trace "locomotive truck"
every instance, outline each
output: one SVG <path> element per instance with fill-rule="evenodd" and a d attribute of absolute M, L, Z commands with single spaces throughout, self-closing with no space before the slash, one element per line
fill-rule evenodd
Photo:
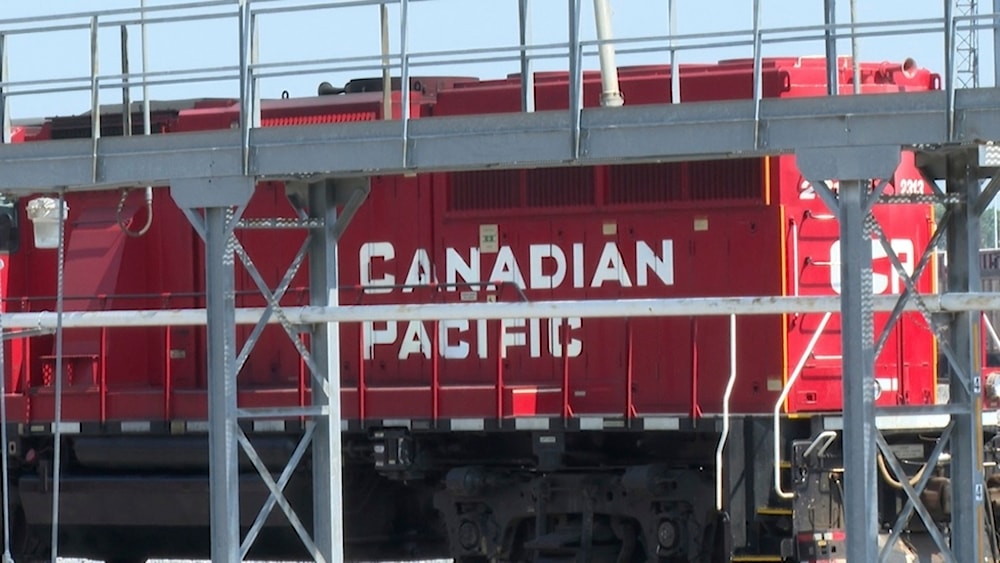
<path fill-rule="evenodd" d="M 731 331 L 729 317 L 481 319 L 343 324 L 340 329 L 343 430 L 344 521 L 347 556 L 353 560 L 453 558 L 462 561 L 650 561 L 673 562 L 843 560 L 840 316 L 790 313 L 740 317 Z M 603 166 L 442 172 L 370 177 L 370 196 L 339 241 L 340 303 L 359 305 L 700 297 L 836 295 L 840 287 L 838 224 L 790 155 L 682 162 L 612 163 Z M 208 554 L 207 355 L 204 326 L 65 329 L 62 355 L 56 352 L 55 335 L 28 331 L 4 334 L 13 538 L 16 556 L 46 558 L 51 523 L 56 373 L 63 377 L 60 554 L 126 561 L 152 557 L 204 557 Z M 205 308 L 204 247 L 183 213 L 160 191 L 148 206 L 136 196 L 107 191 L 66 194 L 64 305 L 66 311 Z M 55 311 L 58 252 L 35 241 L 26 198 L 9 198 L 2 208 L 4 312 Z M 905 313 L 874 364 L 879 407 L 936 403 L 936 344 L 921 316 Z M 269 326 L 239 372 L 241 407 L 310 405 L 307 371 L 294 343 L 278 327 Z M 263 127 L 399 118 L 403 107 L 397 79 L 386 116 L 380 80 L 354 80 L 331 95 L 269 100 L 262 104 Z M 491 80 L 457 77 L 410 78 L 410 118 L 520 111 L 520 76 Z M 682 98 L 693 103 L 753 96 L 753 62 L 734 60 L 679 67 Z M 873 212 L 908 274 L 932 236 L 935 211 L 926 203 L 877 205 Z M 236 100 L 205 99 L 152 104 L 151 124 L 154 135 L 229 128 L 240 119 Z M 763 61 L 762 94 L 769 98 L 825 95 L 826 71 L 823 59 L 777 58 Z M 305 237 L 303 231 L 246 229 L 235 234 L 270 287 L 277 287 Z M 861 64 L 861 95 L 937 89 L 939 77 L 911 62 Z M 302 419 L 256 421 L 245 429 L 269 467 L 281 467 L 305 427 Z M 670 103 L 670 67 L 620 68 L 621 92 L 628 105 Z M 245 226 L 297 215 L 283 182 L 260 182 L 244 215 Z M 55 117 L 15 129 L 15 143 L 91 136 L 91 117 Z M 282 515 L 268 519 L 252 557 L 302 558 L 302 547 Z M 933 428 L 887 434 L 897 455 L 915 472 L 935 443 Z M 539 73 L 534 79 L 537 111 L 566 108 L 567 74 Z M 906 287 L 879 244 L 873 240 L 872 291 L 894 295 Z M 931 194 L 910 153 L 904 153 L 887 194 Z M 266 491 L 245 459 L 241 464 L 241 523 L 248 527 Z M 307 521 L 312 503 L 308 462 L 291 479 L 284 493 Z M 893 522 L 900 495 L 897 476 L 884 471 L 880 491 L 883 522 Z M 237 270 L 237 307 L 266 306 L 250 275 Z M 306 267 L 288 278 L 282 305 L 308 304 Z M 946 466 L 928 502 L 943 527 L 948 521 Z M 103 113 L 101 136 L 121 135 L 127 121 L 120 106 Z M 584 73 L 584 104 L 596 105 L 601 90 L 597 74 Z M 935 289 L 930 270 L 914 280 L 921 292 Z M 839 75 L 845 93 L 854 88 L 848 64 Z M 133 106 L 132 128 L 141 132 L 141 115 Z M 723 425 L 730 429 L 717 463 Z M 906 537 L 917 538 L 923 530 L 914 523 Z"/>

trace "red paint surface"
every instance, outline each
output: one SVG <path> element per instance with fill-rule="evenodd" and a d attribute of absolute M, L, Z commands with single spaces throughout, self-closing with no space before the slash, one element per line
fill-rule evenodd
<path fill-rule="evenodd" d="M 510 282 L 524 281 L 528 300 L 790 295 L 797 275 L 800 295 L 832 294 L 830 253 L 838 228 L 818 199 L 808 199 L 792 156 L 768 159 L 431 174 L 414 177 L 374 177 L 371 195 L 340 243 L 341 304 L 438 303 L 522 299 Z M 343 325 L 341 361 L 345 418 L 395 418 L 620 415 L 718 413 L 729 372 L 729 319 L 709 317 L 697 319 L 554 319 L 452 323 Z M 67 310 L 204 307 L 203 246 L 165 190 L 157 190 L 152 230 L 142 238 L 126 238 L 113 223 L 118 193 L 69 194 Z M 206 419 L 204 327 L 108 329 L 102 346 L 99 331 L 67 331 L 67 388 L 63 420 L 202 420 Z M 784 377 L 800 357 L 820 315 L 741 317 L 738 322 L 739 372 L 731 407 L 734 412 L 770 412 Z M 299 354 L 280 326 L 270 326 L 239 375 L 242 406 L 298 405 L 307 400 Z M 922 404 L 933 401 L 933 347 L 922 319 L 908 314 L 898 325 L 876 367 L 877 378 L 897 380 L 897 391 L 883 392 L 879 404 Z M 44 421 L 52 418 L 52 336 L 8 343 L 8 377 L 17 394 L 7 398 L 18 420 Z M 413 95 L 413 117 L 517 111 L 520 97 L 517 77 L 487 82 L 446 81 Z M 22 229 L 22 247 L 5 270 L 5 309 L 12 311 L 55 310 L 55 251 L 33 249 L 28 229 Z M 368 93 L 271 102 L 264 106 L 263 124 L 276 126 L 380 119 L 381 93 Z M 833 319 L 788 402 L 792 411 L 827 411 L 840 409 L 839 321 Z M 682 97 L 687 101 L 747 98 L 753 93 L 750 62 L 682 67 Z M 275 288 L 305 237 L 298 231 L 240 231 L 238 236 L 269 285 Z M 765 97 L 817 96 L 826 90 L 821 60 L 775 59 L 764 66 Z M 929 237 L 930 207 L 912 204 L 876 210 L 888 237 L 914 249 L 908 259 L 914 264 Z M 163 132 L 229 128 L 239 111 L 231 101 L 210 101 L 155 117 Z M 622 88 L 628 105 L 669 102 L 669 68 L 621 69 Z M 923 69 L 910 76 L 882 64 L 862 66 L 865 93 L 933 89 L 938 79 Z M 292 217 L 281 183 L 263 183 L 246 211 L 245 218 Z M 536 97 L 539 110 L 564 108 L 568 90 L 564 72 L 538 75 Z M 265 306 L 248 274 L 237 266 L 237 306 Z M 306 266 L 302 266 L 282 302 L 288 306 L 308 304 Z M 887 193 L 918 188 L 911 156 L 906 156 Z M 586 105 L 597 105 L 600 77 L 588 72 L 584 92 Z M 652 262 L 664 259 L 665 240 L 672 251 L 668 284 Z M 481 249 L 483 226 L 495 226 L 497 250 Z M 126 214 L 142 222 L 141 196 L 133 193 Z M 880 259 L 874 269 L 893 286 L 887 259 Z M 59 127 L 48 123 L 32 140 L 49 139 Z M 389 342 L 365 346 L 364 333 L 380 335 Z M 792 227 L 798 231 L 798 259 L 793 258 Z M 921 290 L 930 290 L 930 273 L 918 281 Z M 253 327 L 239 327 L 238 340 L 242 343 Z M 608 275 L 620 261 L 625 273 Z M 851 73 L 840 72 L 846 90 Z M 398 117 L 399 93 L 392 100 Z"/>

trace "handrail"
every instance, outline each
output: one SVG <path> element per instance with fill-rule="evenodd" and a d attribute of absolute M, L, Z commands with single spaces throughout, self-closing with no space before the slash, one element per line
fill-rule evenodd
<path fill-rule="evenodd" d="M 800 376 L 807 362 L 832 315 L 832 312 L 826 312 L 813 335 L 808 343 L 792 373 L 789 377 L 773 409 L 773 430 L 774 448 L 773 455 L 774 461 L 773 465 L 774 487 L 777 496 L 784 499 L 794 498 L 794 494 L 786 492 L 781 487 L 781 453 L 780 430 L 780 411 L 790 392 L 792 387 Z"/>
<path fill-rule="evenodd" d="M 828 23 L 767 28 L 761 27 L 761 2 L 754 1 L 752 28 L 677 34 L 676 0 L 669 1 L 670 19 L 662 33 L 637 37 L 618 37 L 612 40 L 582 38 L 579 32 L 579 0 L 569 0 L 570 36 L 567 41 L 533 43 L 526 12 L 521 8 L 516 24 L 522 27 L 518 45 L 420 52 L 410 51 L 407 39 L 415 30 L 409 12 L 434 0 L 352 0 L 341 2 L 320 2 L 300 0 L 208 0 L 135 8 L 108 9 L 5 19 L 0 20 L 0 34 L 5 36 L 60 33 L 89 28 L 95 31 L 132 25 L 178 25 L 194 20 L 239 22 L 240 37 L 237 52 L 241 61 L 225 69 L 238 71 L 239 76 L 198 76 L 208 69 L 187 69 L 170 72 L 185 76 L 181 83 L 199 83 L 209 80 L 225 80 L 237 85 L 245 116 L 256 111 L 254 80 L 287 74 L 312 75 L 320 70 L 343 71 L 337 58 L 303 62 L 301 57 L 264 57 L 266 64 L 256 63 L 251 53 L 274 44 L 260 45 L 251 29 L 257 20 L 285 15 L 337 11 L 364 6 L 398 5 L 398 30 L 400 42 L 395 53 L 375 53 L 350 59 L 371 61 L 371 70 L 391 69 L 405 77 L 417 66 L 462 65 L 491 60 L 510 61 L 524 69 L 530 69 L 534 60 L 565 56 L 570 73 L 569 91 L 574 98 L 582 91 L 582 59 L 596 57 L 603 46 L 616 46 L 621 54 L 668 53 L 671 65 L 676 67 L 679 51 L 739 47 L 753 59 L 754 118 L 760 120 L 762 46 L 825 39 L 832 35 L 840 39 L 933 34 L 944 36 L 947 47 L 944 74 L 950 112 L 954 110 L 955 30 L 996 28 L 995 14 L 957 15 L 946 9 L 946 16 L 833 24 Z M 57 91 L 89 90 L 96 81 L 103 90 L 122 76 L 118 74 L 101 74 L 94 68 L 88 77 L 76 77 L 66 86 L 65 77 L 55 79 L 66 88 L 50 89 Z M 32 80 L 16 81 L 5 75 L 0 80 L 5 100 L 28 97 Z M 120 87 L 150 85 L 156 73 L 144 70 L 113 86 Z M 403 114 L 400 135 L 407 140 L 409 114 Z M 567 106 L 578 115 L 579 102 L 571 97 Z M 677 73 L 672 73 L 671 90 L 677 95 Z M 253 119 L 242 119 L 242 128 L 254 128 Z M 513 14 L 522 6 L 520 0 L 512 2 Z M 404 95 L 400 103 L 405 106 L 408 98 Z M 672 102 L 679 103 L 679 96 L 674 94 Z M 560 55 L 545 51 L 559 49 Z M 836 61 L 828 61 L 828 66 L 836 66 Z"/>
<path fill-rule="evenodd" d="M 730 316 L 730 375 L 723 396 L 723 425 L 716 451 L 715 461 L 716 481 L 716 509 L 721 512 L 723 508 L 723 453 L 730 431 L 730 400 L 735 384 L 737 372 L 736 314 Z"/>
<path fill-rule="evenodd" d="M 798 226 L 793 218 L 790 222 L 790 227 L 792 239 L 792 250 L 793 270 L 792 274 L 793 290 L 793 296 L 799 296 L 800 288 L 800 273 L 799 250 L 799 237 Z"/>
<path fill-rule="evenodd" d="M 824 455 L 837 436 L 837 432 L 832 430 L 826 430 L 817 435 L 803 453 L 803 457 L 807 457 L 815 451 L 818 456 Z"/>

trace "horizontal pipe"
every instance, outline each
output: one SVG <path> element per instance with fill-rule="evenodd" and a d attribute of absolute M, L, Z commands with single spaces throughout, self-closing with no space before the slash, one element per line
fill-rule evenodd
<path fill-rule="evenodd" d="M 372 321 L 419 321 L 477 319 L 489 320 L 519 318 L 605 318 L 742 315 L 770 315 L 792 313 L 814 313 L 837 312 L 841 309 L 838 296 L 801 296 L 797 297 L 739 297 L 525 302 L 497 303 L 356 305 L 333 307 L 283 307 L 284 316 L 293 324 L 313 324 L 331 322 L 354 323 Z M 158 310 L 77 311 L 64 313 L 62 323 L 65 328 L 187 326 L 206 325 L 205 309 L 165 309 Z M 1000 293 L 948 293 L 921 295 L 928 310 L 934 312 L 1000 310 Z M 5 329 L 38 329 L 55 328 L 56 313 L 44 311 L 36 313 L 9 313 L 2 315 Z M 265 312 L 265 308 L 237 308 L 236 324 L 256 324 Z M 898 300 L 897 296 L 887 295 L 873 298 L 873 311 L 890 312 Z M 906 310 L 916 310 L 915 301 L 910 300 Z M 271 316 L 270 324 L 279 322 Z"/>

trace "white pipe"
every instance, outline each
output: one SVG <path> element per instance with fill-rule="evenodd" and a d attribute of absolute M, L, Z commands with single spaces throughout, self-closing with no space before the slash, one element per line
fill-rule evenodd
<path fill-rule="evenodd" d="M 601 43 L 599 47 L 599 56 L 601 71 L 602 88 L 601 103 L 602 107 L 619 107 L 625 104 L 620 91 L 617 66 L 615 60 L 615 46 L 611 43 L 603 43 L 607 41 L 612 41 L 614 37 L 611 22 L 610 0 L 594 0 L 595 21 L 598 39 Z"/>
<path fill-rule="evenodd" d="M 858 24 L 857 16 L 857 0 L 851 0 L 850 4 L 851 26 L 851 40 L 852 58 L 853 80 L 853 93 L 858 95 L 861 91 L 860 51 L 856 25 Z"/>
<path fill-rule="evenodd" d="M 791 224 L 793 252 L 793 296 L 799 296 L 800 289 L 799 258 L 799 244 L 798 227 L 793 220 Z"/>
<path fill-rule="evenodd" d="M 736 378 L 737 372 L 736 319 L 736 315 L 730 315 L 730 375 L 725 390 L 723 400 L 723 424 L 722 431 L 716 451 L 716 502 L 717 510 L 721 512 L 723 508 L 723 454 L 730 430 L 730 401 Z"/>
<path fill-rule="evenodd" d="M 780 431 L 780 411 L 789 394 L 791 389 L 803 370 L 806 362 L 812 353 L 832 314 L 827 311 L 805 349 L 800 359 L 786 383 L 774 407 L 773 413 L 774 459 L 773 465 L 774 487 L 777 496 L 784 499 L 790 499 L 794 497 L 793 493 L 785 492 L 781 486 L 781 454 Z"/>
<path fill-rule="evenodd" d="M 283 309 L 284 316 L 293 324 L 313 324 L 331 322 L 353 323 L 373 321 L 419 321 L 475 319 L 490 320 L 517 318 L 600 318 L 753 315 L 770 315 L 790 313 L 823 313 L 840 311 L 840 298 L 835 296 L 804 296 L 800 297 L 743 297 L 524 302 L 504 303 L 457 303 L 370 305 L 357 305 L 333 307 L 288 307 Z M 68 328 L 194 326 L 207 324 L 205 309 L 165 309 L 155 310 L 69 311 L 63 313 L 63 327 Z M 980 311 L 1000 309 L 1000 294 L 986 293 L 922 295 L 926 309 L 932 312 Z M 4 329 L 50 329 L 56 326 L 56 314 L 48 311 L 28 313 L 4 313 Z M 255 324 L 263 315 L 265 308 L 239 308 L 235 311 L 237 324 Z M 892 311 L 898 300 L 896 296 L 874 296 L 873 311 L 885 312 Z M 909 311 L 917 310 L 912 299 L 905 308 Z M 270 323 L 279 322 L 272 317 Z"/>
<path fill-rule="evenodd" d="M 680 75 L 679 62 L 677 56 L 678 51 L 675 47 L 675 37 L 678 32 L 677 3 L 681 0 L 668 0 L 669 34 L 670 60 L 671 84 L 671 104 L 677 104 L 681 102 Z"/>

